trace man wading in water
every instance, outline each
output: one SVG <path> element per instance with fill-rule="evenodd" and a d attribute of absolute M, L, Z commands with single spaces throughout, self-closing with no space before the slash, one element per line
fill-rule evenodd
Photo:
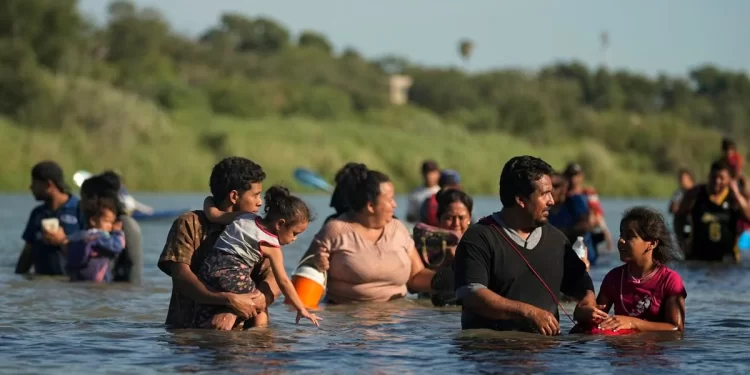
<path fill-rule="evenodd" d="M 561 292 L 579 300 L 578 306 L 592 307 L 598 316 L 607 315 L 596 307 L 593 283 L 586 270 L 585 264 L 579 259 L 565 235 L 548 223 L 549 209 L 554 203 L 550 175 L 553 171 L 550 165 L 538 158 L 527 156 L 513 157 L 505 164 L 500 179 L 500 197 L 504 207 L 501 211 L 484 218 L 465 232 L 457 248 L 455 269 L 457 297 L 463 302 L 462 329 L 478 329 L 511 330 L 541 333 L 545 335 L 558 335 L 560 331 L 557 295 Z"/>
<path fill-rule="evenodd" d="M 211 323 L 212 328 L 227 330 L 232 329 L 238 315 L 244 319 L 255 317 L 259 309 L 264 310 L 280 293 L 267 260 L 259 264 L 253 269 L 251 277 L 256 284 L 260 293 L 237 294 L 216 292 L 209 289 L 197 278 L 196 274 L 206 256 L 212 250 L 225 226 L 210 223 L 202 210 L 196 210 L 184 214 L 174 221 L 158 263 L 159 269 L 171 277 L 173 282 L 173 290 L 166 321 L 167 326 L 174 328 L 190 328 L 194 318 L 196 304 L 214 305 L 226 307 L 225 312 L 215 315 Z M 262 203 L 260 196 L 265 175 L 260 166 L 248 159 L 239 157 L 228 157 L 219 162 L 213 169 L 210 179 L 210 186 L 213 200 L 222 211 L 231 212 L 239 211 L 256 212 Z"/>

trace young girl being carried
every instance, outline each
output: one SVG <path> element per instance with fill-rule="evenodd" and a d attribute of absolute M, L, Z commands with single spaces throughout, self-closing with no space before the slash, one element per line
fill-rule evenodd
<path fill-rule="evenodd" d="M 674 259 L 677 251 L 663 216 L 657 211 L 651 208 L 639 206 L 626 211 L 620 224 L 620 237 L 617 243 L 620 257 L 625 264 L 610 271 L 604 278 L 597 299 L 598 308 L 586 307 L 575 310 L 575 318 L 579 322 L 578 331 L 598 333 L 630 331 L 640 332 L 649 331 L 684 331 L 686 289 L 679 274 L 666 266 L 667 262 Z M 606 315 L 614 305 L 615 316 Z"/>
<path fill-rule="evenodd" d="M 98 197 L 82 201 L 80 205 L 83 212 L 88 221 L 88 229 L 75 233 L 68 237 L 69 242 L 67 246 L 67 260 L 66 267 L 69 273 L 71 281 L 84 281 L 107 282 L 111 281 L 110 268 L 112 262 L 125 248 L 125 236 L 122 230 L 122 223 L 118 218 L 122 208 L 116 198 Z"/>
<path fill-rule="evenodd" d="M 310 319 L 317 327 L 319 318 L 305 309 L 297 294 L 295 289 L 284 268 L 281 246 L 287 245 L 295 241 L 298 235 L 307 229 L 311 216 L 310 210 L 300 198 L 291 195 L 285 187 L 273 186 L 265 193 L 265 216 L 261 217 L 252 213 L 242 213 L 227 226 L 217 241 L 212 252 L 206 258 L 197 275 L 205 284 L 219 291 L 237 293 L 250 293 L 256 289 L 251 277 L 251 272 L 255 265 L 267 258 L 270 262 L 274 276 L 282 292 L 297 310 L 297 323 L 302 317 Z M 197 305 L 193 327 L 200 327 L 210 321 L 215 314 L 222 313 L 222 308 L 210 305 Z M 268 318 L 265 312 L 259 312 L 255 322 L 266 322 Z M 238 321 L 235 326 L 245 323 Z"/>

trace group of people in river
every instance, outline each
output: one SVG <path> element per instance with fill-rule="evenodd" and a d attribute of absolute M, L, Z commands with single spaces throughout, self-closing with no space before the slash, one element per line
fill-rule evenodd
<path fill-rule="evenodd" d="M 406 220 L 417 223 L 411 231 L 396 215 L 395 187 L 387 175 L 359 163 L 348 163 L 337 173 L 330 205 L 335 210 L 315 235 L 300 262 L 327 274 L 326 304 L 379 303 L 405 298 L 410 292 L 429 297 L 435 306 L 460 305 L 462 329 L 516 330 L 551 335 L 560 334 L 560 309 L 576 324 L 574 332 L 682 331 L 684 327 L 686 291 L 680 275 L 666 265 L 681 256 L 683 248 L 687 259 L 718 260 L 736 250 L 730 240 L 750 218 L 750 214 L 741 163 L 732 144 L 723 158 L 712 165 L 708 183 L 691 187 L 689 172 L 681 173 L 682 194 L 676 194 L 669 207 L 678 229 L 690 227 L 689 235 L 676 231 L 677 242 L 663 215 L 651 207 L 639 206 L 627 209 L 620 222 L 618 240 L 611 237 L 595 190 L 584 187 L 582 167 L 572 163 L 559 174 L 546 162 L 533 156 L 515 156 L 504 164 L 498 185 L 502 209 L 481 219 L 473 216 L 474 201 L 462 188 L 460 175 L 454 170 L 441 170 L 433 160 L 422 164 L 423 186 L 410 194 Z M 265 326 L 269 324 L 268 307 L 283 293 L 298 315 L 317 325 L 323 320 L 304 306 L 285 270 L 283 249 L 307 229 L 314 216 L 305 202 L 280 185 L 262 189 L 266 175 L 261 166 L 244 157 L 227 157 L 214 166 L 209 181 L 211 196 L 205 199 L 203 210 L 188 211 L 174 221 L 156 266 L 172 279 L 173 289 L 165 323 L 171 328 L 208 328 L 226 330 Z M 71 194 L 58 164 L 43 161 L 32 169 L 31 191 L 43 204 L 33 210 L 23 237 L 26 243 L 15 272 L 26 273 L 33 266 L 37 274 L 70 275 L 71 280 L 133 281 L 140 277 L 141 250 L 137 224 L 124 213 L 118 195 L 120 182 L 109 172 L 84 181 L 80 201 Z M 597 297 L 588 269 L 597 262 L 599 245 L 617 249 L 624 264 L 606 274 Z M 577 301 L 571 317 L 560 302 L 562 295 Z M 583 236 L 587 251 L 579 256 L 571 244 Z M 50 225 L 49 218 L 57 219 L 59 226 Z"/>

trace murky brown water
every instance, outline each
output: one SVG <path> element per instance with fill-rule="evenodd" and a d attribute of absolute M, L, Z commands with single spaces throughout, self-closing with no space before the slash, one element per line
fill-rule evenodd
<path fill-rule="evenodd" d="M 170 221 L 142 224 L 146 262 L 142 286 L 72 284 L 59 279 L 47 278 L 29 280 L 13 274 L 13 267 L 22 246 L 20 235 L 33 202 L 28 195 L 0 195 L 0 314 L 0 373 L 81 373 L 138 374 L 188 372 L 193 373 L 379 373 L 398 374 L 421 373 L 683 373 L 750 373 L 750 261 L 738 266 L 675 265 L 688 287 L 686 334 L 643 334 L 626 337 L 598 337 L 566 336 L 547 338 L 532 335 L 489 332 L 461 332 L 458 308 L 434 308 L 420 301 L 408 300 L 383 304 L 327 307 L 319 314 L 325 318 L 319 330 L 308 324 L 295 325 L 292 310 L 281 304 L 272 305 L 270 328 L 246 332 L 168 331 L 162 326 L 172 283 L 155 265 L 169 227 Z M 200 195 L 144 195 L 143 200 L 159 208 L 197 207 L 203 201 Z M 604 201 L 604 207 L 614 231 L 624 208 L 636 204 L 652 204 L 659 209 L 667 205 L 660 201 Z M 292 246 L 285 250 L 290 272 L 321 223 L 316 223 Z M 605 273 L 619 263 L 609 254 L 592 273 L 597 289 Z M 477 215 L 486 215 L 500 206 L 495 197 L 476 200 Z M 326 197 L 307 197 L 321 218 L 328 212 Z M 562 320 L 564 332 L 573 325 Z"/>

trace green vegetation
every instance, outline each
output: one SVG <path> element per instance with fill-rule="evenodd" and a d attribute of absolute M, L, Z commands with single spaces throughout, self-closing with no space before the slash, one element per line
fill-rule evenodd
<path fill-rule="evenodd" d="M 0 189 L 17 190 L 27 188 L 29 168 L 40 159 L 57 159 L 70 174 L 76 169 L 98 171 L 112 167 L 122 173 L 131 189 L 159 191 L 206 191 L 210 167 L 224 155 L 246 155 L 262 164 L 273 182 L 290 183 L 293 168 L 304 165 L 331 177 L 346 161 L 357 160 L 389 173 L 402 192 L 418 184 L 418 164 L 427 157 L 460 171 L 470 193 L 495 193 L 501 165 L 512 155 L 537 154 L 561 169 L 569 160 L 581 163 L 602 195 L 663 196 L 673 191 L 675 170 L 688 166 L 701 177 L 719 153 L 720 138 L 731 135 L 740 145 L 747 139 L 750 110 L 750 80 L 743 73 L 725 72 L 710 66 L 697 67 L 687 78 L 659 77 L 655 79 L 624 71 L 590 70 L 580 63 L 560 63 L 535 73 L 513 70 L 468 74 L 461 70 L 425 68 L 393 56 L 367 62 L 351 47 L 338 54 L 322 34 L 308 30 L 293 38 L 285 27 L 270 19 L 225 13 L 216 25 L 195 40 L 174 33 L 158 11 L 122 1 L 112 2 L 108 24 L 99 27 L 85 20 L 77 10 L 75 0 L 7 0 L 0 3 L 0 140 L 6 159 L 0 165 Z M 394 73 L 407 74 L 414 79 L 407 106 L 389 105 L 388 76 Z M 469 39 L 458 42 L 457 53 L 468 65 L 474 45 Z"/>

